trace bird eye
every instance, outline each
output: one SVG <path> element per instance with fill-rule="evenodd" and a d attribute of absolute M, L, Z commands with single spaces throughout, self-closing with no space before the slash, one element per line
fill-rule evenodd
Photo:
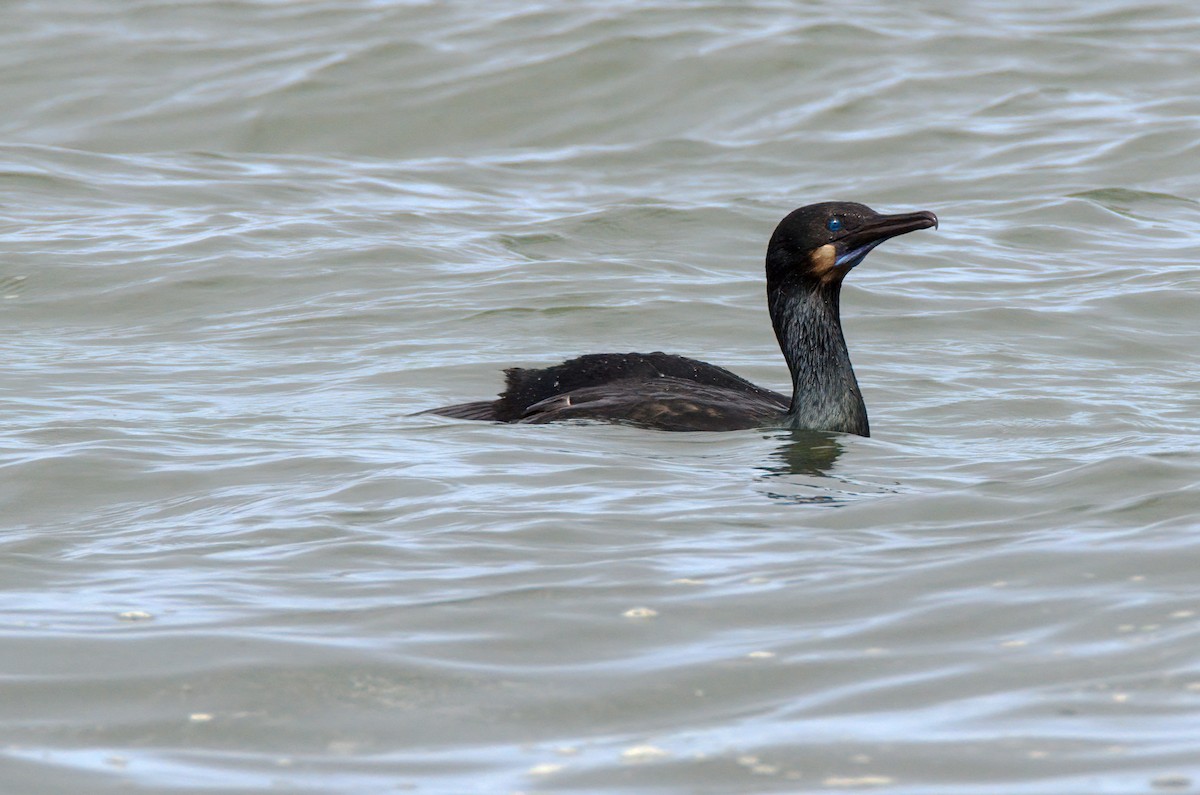
<path fill-rule="evenodd" d="M 827 223 L 827 227 L 829 231 L 835 232 L 841 229 L 843 225 L 842 219 L 834 217 L 830 219 Z"/>

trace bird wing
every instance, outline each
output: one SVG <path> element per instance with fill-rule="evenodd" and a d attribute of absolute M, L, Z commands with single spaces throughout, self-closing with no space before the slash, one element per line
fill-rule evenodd
<path fill-rule="evenodd" d="M 496 402 L 497 418 L 506 421 L 518 421 L 534 406 L 556 397 L 591 388 L 606 388 L 619 382 L 638 381 L 651 384 L 665 378 L 685 381 L 694 386 L 719 388 L 731 393 L 759 398 L 776 404 L 786 411 L 791 401 L 778 393 L 761 388 L 723 368 L 690 358 L 658 352 L 653 353 L 593 354 L 581 356 L 551 367 L 536 369 L 509 368 L 506 372 L 506 388 Z M 592 394 L 592 400 L 599 400 L 601 396 Z"/>
<path fill-rule="evenodd" d="M 664 376 L 653 379 L 625 379 L 553 395 L 526 408 L 518 422 L 538 424 L 578 419 L 612 422 L 673 431 L 693 431 L 746 429 L 767 426 L 778 422 L 789 406 L 785 398 L 774 393 L 763 396 L 737 390 L 703 384 L 687 379 Z"/>

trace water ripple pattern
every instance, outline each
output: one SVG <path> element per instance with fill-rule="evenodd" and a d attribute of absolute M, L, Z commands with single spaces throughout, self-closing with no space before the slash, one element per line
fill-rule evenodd
<path fill-rule="evenodd" d="M 0 577 L 4 688 L 0 693 L 0 791 L 9 792 L 823 793 L 850 789 L 900 795 L 1009 795 L 1200 792 L 1200 350 L 1196 311 L 1200 278 L 1200 20 L 1185 2 L 800 3 L 296 0 L 289 2 L 30 0 L 0 8 Z M 830 198 L 939 213 L 941 229 L 888 242 L 849 277 L 842 299 L 846 331 L 875 437 L 783 433 L 667 434 L 616 426 L 501 426 L 411 415 L 418 410 L 495 393 L 503 366 L 545 366 L 581 352 L 663 350 L 703 358 L 777 389 L 788 381 L 764 307 L 762 256 L 773 225 L 794 206 Z"/>

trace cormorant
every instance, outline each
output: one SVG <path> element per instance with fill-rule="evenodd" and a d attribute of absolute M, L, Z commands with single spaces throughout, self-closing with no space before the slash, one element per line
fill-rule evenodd
<path fill-rule="evenodd" d="M 577 419 L 606 421 L 670 431 L 726 431 L 770 426 L 842 432 L 869 436 L 868 417 L 843 336 L 840 317 L 840 290 L 843 279 L 872 249 L 889 238 L 938 225 L 938 218 L 930 211 L 884 215 L 856 202 L 825 202 L 804 206 L 785 216 L 773 233 L 765 255 L 768 308 L 776 336 L 792 376 L 792 397 L 756 386 L 725 369 L 693 359 L 663 353 L 589 354 L 543 369 L 507 368 L 505 389 L 497 399 L 446 406 L 427 412 L 455 418 L 514 423 L 544 423 Z"/>

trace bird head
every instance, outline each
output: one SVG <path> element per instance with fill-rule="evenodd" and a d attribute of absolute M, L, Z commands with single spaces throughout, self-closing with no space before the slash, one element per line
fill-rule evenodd
<path fill-rule="evenodd" d="M 938 225 L 938 219 L 932 212 L 924 211 L 886 215 L 878 213 L 863 204 L 848 202 L 822 202 L 801 207 L 785 217 L 777 227 L 768 245 L 767 260 L 768 284 L 777 284 L 784 279 L 797 277 L 823 285 L 839 284 L 849 271 L 859 264 L 872 249 L 889 238 Z"/>

